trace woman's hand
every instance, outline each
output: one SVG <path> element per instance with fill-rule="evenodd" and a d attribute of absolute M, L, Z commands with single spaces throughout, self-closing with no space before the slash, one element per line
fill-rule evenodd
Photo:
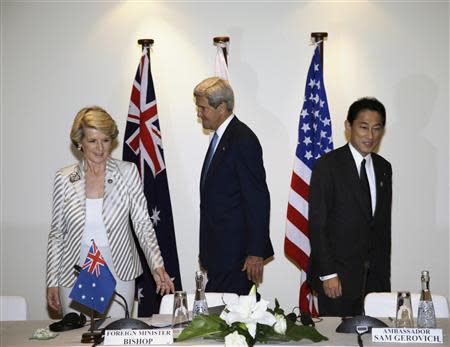
<path fill-rule="evenodd" d="M 59 288 L 57 287 L 48 287 L 47 290 L 47 302 L 50 307 L 51 308 L 57 312 L 60 312 L 61 307 L 59 295 Z"/>
<path fill-rule="evenodd" d="M 163 295 L 171 293 L 174 293 L 175 289 L 174 290 L 174 285 L 170 277 L 165 270 L 164 267 L 160 267 L 155 269 L 153 273 L 153 277 L 156 283 L 156 293 Z"/>

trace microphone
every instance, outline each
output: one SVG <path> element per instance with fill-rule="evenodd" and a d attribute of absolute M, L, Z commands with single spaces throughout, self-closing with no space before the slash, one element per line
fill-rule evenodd
<path fill-rule="evenodd" d="M 336 327 L 336 332 L 341 333 L 357 333 L 359 337 L 361 334 L 369 331 L 373 328 L 381 328 L 389 326 L 380 320 L 370 316 L 365 315 L 364 304 L 362 302 L 362 314 L 349 318 L 344 318 L 337 328 Z M 366 260 L 364 263 L 364 269 L 363 284 L 362 289 L 361 298 L 365 298 L 365 292 L 368 274 L 368 271 L 370 266 L 369 261 Z"/>

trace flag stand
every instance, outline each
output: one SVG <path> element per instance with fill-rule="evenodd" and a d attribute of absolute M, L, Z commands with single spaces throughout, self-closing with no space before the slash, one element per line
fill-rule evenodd
<path fill-rule="evenodd" d="M 95 331 L 95 329 L 94 322 L 95 322 L 94 318 L 95 314 L 94 315 L 94 310 L 91 309 L 90 320 L 90 327 L 88 331 L 82 334 L 81 342 L 84 343 L 92 343 L 96 344 L 100 342 L 101 342 L 102 335 L 100 331 Z"/>
<path fill-rule="evenodd" d="M 228 36 L 217 36 L 219 37 L 214 37 L 213 40 L 214 45 L 226 44 L 227 43 L 231 40 L 230 39 Z M 227 64 L 228 66 L 227 55 L 227 49 L 224 47 L 222 47 L 222 50 L 224 55 L 225 61 Z"/>

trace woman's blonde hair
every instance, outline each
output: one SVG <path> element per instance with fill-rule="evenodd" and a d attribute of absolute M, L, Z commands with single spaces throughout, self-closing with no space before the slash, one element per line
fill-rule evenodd
<path fill-rule="evenodd" d="M 105 110 L 100 107 L 96 106 L 92 106 L 90 107 L 86 107 L 80 110 L 77 114 L 74 120 L 70 134 L 71 141 L 75 147 L 78 147 L 80 143 L 84 136 L 84 127 L 93 128 L 101 132 L 112 140 L 116 139 L 118 135 L 118 130 L 117 126 L 115 122 L 112 118 Z"/>

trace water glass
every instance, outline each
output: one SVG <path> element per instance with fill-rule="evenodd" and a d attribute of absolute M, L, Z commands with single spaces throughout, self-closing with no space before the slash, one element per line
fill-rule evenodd
<path fill-rule="evenodd" d="M 187 301 L 187 295 L 185 291 L 176 291 L 174 295 L 173 311 L 172 318 L 172 324 L 173 332 L 175 337 L 179 335 L 184 328 L 188 325 L 189 321 L 189 315 Z"/>
<path fill-rule="evenodd" d="M 410 292 L 406 291 L 400 291 L 397 295 L 397 304 L 396 315 L 395 326 L 399 328 L 412 328 L 414 325 L 411 301 L 411 296 Z"/>

